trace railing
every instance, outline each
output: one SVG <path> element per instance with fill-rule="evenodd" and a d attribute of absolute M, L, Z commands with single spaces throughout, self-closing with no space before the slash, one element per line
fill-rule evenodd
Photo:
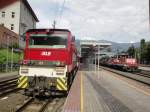
<path fill-rule="evenodd" d="M 10 71 L 14 71 L 18 70 L 20 65 L 16 63 L 13 63 L 13 64 L 12 68 L 10 63 L 7 64 L 9 65 L 4 64 L 0 64 L 0 72 L 7 72 L 5 71 L 9 72 Z"/>

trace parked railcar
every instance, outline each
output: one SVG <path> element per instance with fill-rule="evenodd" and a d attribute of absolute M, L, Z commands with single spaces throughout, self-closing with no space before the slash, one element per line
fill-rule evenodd
<path fill-rule="evenodd" d="M 26 42 L 26 46 L 24 52 L 24 58 L 21 66 L 19 72 L 20 77 L 18 81 L 18 88 L 20 88 L 24 89 L 26 94 L 29 95 L 50 95 L 53 93 L 59 92 L 63 92 L 67 93 L 72 83 L 78 68 L 78 60 L 77 51 L 75 45 L 75 39 L 72 35 L 70 31 L 66 29 L 31 29 L 26 32 L 26 39 L 25 37 Z"/>
<path fill-rule="evenodd" d="M 113 68 L 122 70 L 127 71 L 132 71 L 130 72 L 137 71 L 138 67 L 138 64 L 136 59 L 134 58 L 129 57 L 127 54 L 119 54 L 121 55 L 117 55 L 113 57 L 102 58 L 100 61 L 100 64 L 106 66 Z"/>

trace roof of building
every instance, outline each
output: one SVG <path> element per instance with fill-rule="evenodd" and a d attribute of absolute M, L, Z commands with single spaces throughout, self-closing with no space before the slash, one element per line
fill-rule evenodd
<path fill-rule="evenodd" d="M 1 8 L 2 8 L 11 4 L 17 1 L 15 0 L 8 0 L 10 1 L 6 0 L 1 0 L 0 7 Z"/>
<path fill-rule="evenodd" d="M 38 23 L 39 21 L 36 15 L 30 5 L 27 0 L 22 0 L 24 3 L 28 8 L 33 16 Z"/>
<path fill-rule="evenodd" d="M 24 3 L 29 10 L 36 21 L 39 22 L 39 21 L 36 15 L 30 5 L 27 0 L 20 0 L 21 1 Z M 5 7 L 17 1 L 19 0 L 17 0 L 1 0 L 0 7 L 1 8 Z"/>
<path fill-rule="evenodd" d="M 43 32 L 47 31 L 47 30 L 51 32 L 52 31 L 58 31 L 71 32 L 67 29 L 30 29 L 26 32 Z"/>
<path fill-rule="evenodd" d="M 19 38 L 19 35 L 11 30 L 4 26 L 0 25 L 0 31 L 6 31 L 5 32 L 5 33 L 14 37 L 15 39 L 16 37 Z M 4 30 L 2 30 L 2 29 L 3 29 Z"/>

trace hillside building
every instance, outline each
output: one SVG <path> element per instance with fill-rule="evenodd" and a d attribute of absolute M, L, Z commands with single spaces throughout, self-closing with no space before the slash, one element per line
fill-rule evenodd
<path fill-rule="evenodd" d="M 36 22 L 38 22 L 39 21 L 37 17 L 29 4 L 27 0 L 10 0 L 9 2 L 6 0 L 1 0 L 0 11 L 0 24 L 13 31 L 19 35 L 19 43 L 20 47 L 24 48 L 23 47 L 25 46 L 25 42 L 22 37 L 23 37 L 22 35 L 29 29 L 37 28 L 36 27 Z"/>
<path fill-rule="evenodd" d="M 16 44 L 17 46 L 19 43 L 19 35 L 18 35 L 12 31 L 5 27 L 0 25 L 0 48 L 6 48 L 8 46 L 12 46 Z"/>

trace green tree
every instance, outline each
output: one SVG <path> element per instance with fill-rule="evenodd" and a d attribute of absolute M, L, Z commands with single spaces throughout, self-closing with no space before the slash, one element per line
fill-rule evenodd
<path fill-rule="evenodd" d="M 145 39 L 142 39 L 140 43 L 140 61 L 143 65 L 145 63 L 146 55 L 146 44 Z"/>
<path fill-rule="evenodd" d="M 1 49 L 0 52 L 0 64 L 2 64 L 6 63 L 7 57 L 7 49 Z M 19 55 L 18 53 L 13 53 L 13 61 L 14 63 L 18 63 L 18 62 L 20 58 L 20 55 L 22 58 L 22 54 Z M 8 60 L 10 63 L 12 56 L 11 58 L 12 53 L 11 50 L 8 50 Z"/>
<path fill-rule="evenodd" d="M 138 63 L 140 63 L 140 48 L 136 48 L 135 51 L 135 56 L 137 60 Z"/>
<path fill-rule="evenodd" d="M 150 42 L 148 42 L 146 46 L 146 52 L 145 55 L 147 56 L 145 56 L 147 64 L 150 64 Z"/>
<path fill-rule="evenodd" d="M 134 45 L 131 45 L 128 50 L 129 51 L 127 51 L 129 56 L 131 57 L 135 57 L 135 49 Z"/>

